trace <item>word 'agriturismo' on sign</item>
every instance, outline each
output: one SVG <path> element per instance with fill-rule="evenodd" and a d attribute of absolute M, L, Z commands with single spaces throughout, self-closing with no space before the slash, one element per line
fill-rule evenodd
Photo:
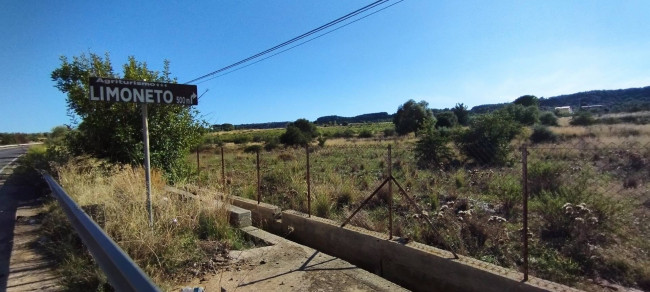
<path fill-rule="evenodd" d="M 193 85 L 141 81 L 94 77 L 89 78 L 90 91 L 89 93 L 91 101 L 124 102 L 165 104 L 198 105 L 197 92 L 197 87 Z"/>

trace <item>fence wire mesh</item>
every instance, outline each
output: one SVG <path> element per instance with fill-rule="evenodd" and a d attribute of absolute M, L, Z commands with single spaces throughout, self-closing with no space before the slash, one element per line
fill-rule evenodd
<path fill-rule="evenodd" d="M 392 141 L 374 141 L 367 143 L 331 145 L 310 148 L 310 190 L 307 184 L 306 148 L 286 148 L 260 152 L 260 175 L 259 194 L 261 201 L 341 222 L 345 221 L 390 174 L 415 202 L 415 207 L 394 186 L 392 195 L 393 205 L 389 208 L 391 196 L 387 184 L 350 219 L 350 224 L 371 230 L 393 234 L 405 241 L 414 240 L 454 251 L 505 267 L 521 268 L 528 257 L 533 274 L 558 281 L 569 281 L 568 274 L 585 267 L 577 261 L 584 260 L 591 266 L 604 265 L 602 248 L 619 241 L 620 228 L 649 236 L 647 214 L 637 206 L 649 205 L 650 145 L 634 139 L 602 140 L 591 138 L 587 135 L 560 142 L 529 145 L 524 148 L 521 141 L 507 144 L 491 141 L 479 141 L 469 144 L 447 144 L 448 149 L 441 152 L 449 157 L 433 155 L 435 159 L 422 162 L 423 152 L 440 150 L 422 149 L 417 144 Z M 228 193 L 253 199 L 258 198 L 256 153 L 225 147 L 225 182 Z M 207 171 L 206 178 L 219 182 L 221 161 L 208 153 L 201 164 Z M 524 180 L 528 189 L 528 216 L 529 254 L 523 254 L 523 212 Z M 527 151 L 527 163 L 522 165 L 522 151 Z M 311 209 L 308 209 L 307 193 L 311 193 Z M 522 167 L 527 169 L 527 177 L 523 177 Z M 393 148 L 388 158 L 388 144 Z M 429 219 L 433 226 L 423 222 Z"/>

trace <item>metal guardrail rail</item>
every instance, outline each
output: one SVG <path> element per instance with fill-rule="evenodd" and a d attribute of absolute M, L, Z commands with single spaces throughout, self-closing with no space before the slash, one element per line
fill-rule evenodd
<path fill-rule="evenodd" d="M 56 198 L 67 216 L 71 224 L 100 267 L 107 277 L 110 284 L 114 287 L 116 291 L 161 291 L 151 280 L 133 261 L 74 201 L 65 192 L 51 176 L 47 172 L 42 171 L 42 176 L 49 186 L 53 194 Z"/>

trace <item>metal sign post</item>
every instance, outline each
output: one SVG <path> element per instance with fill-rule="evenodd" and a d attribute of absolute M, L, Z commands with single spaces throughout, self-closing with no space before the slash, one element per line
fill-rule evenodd
<path fill-rule="evenodd" d="M 146 202 L 148 214 L 149 225 L 153 228 L 153 216 L 151 192 L 151 170 L 149 144 L 148 121 L 148 103 L 157 104 L 182 105 L 189 106 L 198 104 L 197 89 L 196 85 L 189 85 L 169 83 L 143 81 L 95 77 L 89 77 L 89 99 L 93 101 L 110 102 L 137 103 L 141 104 L 144 157 L 144 162 L 146 186 Z"/>
<path fill-rule="evenodd" d="M 151 178 L 150 161 L 149 144 L 148 121 L 148 117 L 147 104 L 143 102 L 142 107 L 142 118 L 144 158 L 145 175 L 147 196 L 146 203 L 148 212 L 149 226 L 153 228 L 153 214 L 152 210 L 151 189 Z"/>

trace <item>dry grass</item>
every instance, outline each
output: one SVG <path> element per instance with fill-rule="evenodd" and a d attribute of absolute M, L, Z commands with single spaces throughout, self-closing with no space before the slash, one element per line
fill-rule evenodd
<path fill-rule="evenodd" d="M 171 288 L 176 280 L 182 280 L 187 276 L 195 276 L 196 271 L 189 268 L 203 263 L 220 250 L 224 251 L 233 246 L 241 247 L 241 236 L 229 227 L 226 210 L 198 200 L 187 200 L 164 192 L 163 188 L 165 184 L 159 171 L 152 171 L 152 198 L 154 214 L 154 228 L 149 228 L 148 221 L 143 168 L 108 164 L 91 158 L 81 158 L 57 168 L 60 184 L 73 199 L 81 206 L 95 205 L 96 213 L 103 213 L 103 220 L 99 220 L 107 234 L 159 285 L 164 288 Z M 79 252 L 78 241 L 68 236 L 59 236 L 60 231 L 71 228 L 61 225 L 67 222 L 55 203 L 50 206 L 52 212 L 48 216 L 52 217 L 45 229 L 54 243 L 51 245 L 64 263 L 78 263 L 74 265 L 63 264 L 64 285 L 71 289 L 98 289 L 104 286 L 103 279 L 97 279 L 99 272 L 87 273 L 79 272 L 78 261 L 85 256 Z M 201 192 L 199 196 L 209 199 L 211 195 L 207 192 Z M 209 251 L 204 248 L 211 245 Z"/>

